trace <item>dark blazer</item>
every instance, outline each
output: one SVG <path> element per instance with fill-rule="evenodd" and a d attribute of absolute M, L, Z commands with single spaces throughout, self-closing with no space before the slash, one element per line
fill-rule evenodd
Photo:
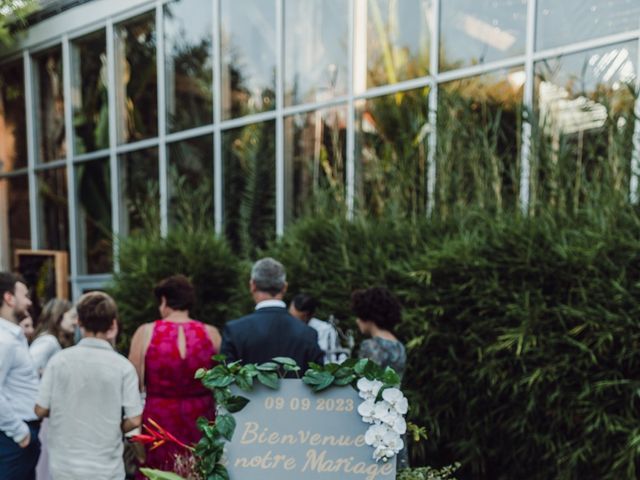
<path fill-rule="evenodd" d="M 229 322 L 225 325 L 222 336 L 221 353 L 225 355 L 228 362 L 241 360 L 245 363 L 263 363 L 279 356 L 289 357 L 295 360 L 301 368 L 303 372 L 307 370 L 310 362 L 323 363 L 324 353 L 318 346 L 317 332 L 289 314 L 286 308 L 276 306 L 259 309 L 248 315 Z"/>

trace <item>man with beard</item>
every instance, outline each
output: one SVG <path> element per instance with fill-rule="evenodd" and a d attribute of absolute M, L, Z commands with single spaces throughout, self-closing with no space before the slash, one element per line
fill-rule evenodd
<path fill-rule="evenodd" d="M 34 480 L 35 470 L 40 451 L 40 445 L 38 440 L 39 422 L 34 412 L 39 383 L 38 376 L 34 368 L 29 352 L 27 340 L 19 324 L 19 320 L 28 314 L 28 310 L 31 305 L 28 288 L 20 277 L 8 272 L 0 272 L 0 480 Z"/>

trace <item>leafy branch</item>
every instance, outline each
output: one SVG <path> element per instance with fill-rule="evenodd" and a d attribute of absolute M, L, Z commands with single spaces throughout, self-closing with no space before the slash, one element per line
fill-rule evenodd
<path fill-rule="evenodd" d="M 319 392 L 333 385 L 339 386 L 354 385 L 361 378 L 366 378 L 370 380 L 380 380 L 383 384 L 381 391 L 387 388 L 400 387 L 400 376 L 390 367 L 382 368 L 374 362 L 368 359 L 349 359 L 341 364 L 332 363 L 324 365 L 320 365 L 312 363 L 302 379 L 303 382 L 311 387 L 314 392 Z"/>
<path fill-rule="evenodd" d="M 255 381 L 271 389 L 278 390 L 280 379 L 289 374 L 294 374 L 299 377 L 300 368 L 293 359 L 286 357 L 276 357 L 272 361 L 261 364 L 251 364 L 241 365 L 240 361 L 227 363 L 225 355 L 215 355 L 214 360 L 220 363 L 209 370 L 202 368 L 196 372 L 195 378 L 201 380 L 204 386 L 213 392 L 217 407 L 217 415 L 214 423 L 203 417 L 198 419 L 197 425 L 203 435 L 200 441 L 195 445 L 195 453 L 198 459 L 200 471 L 207 480 L 229 480 L 228 472 L 225 466 L 220 463 L 224 450 L 225 441 L 231 441 L 236 427 L 236 422 L 232 414 L 242 410 L 250 401 L 247 397 L 240 395 L 234 395 L 230 386 L 235 385 L 243 392 L 252 392 Z"/>

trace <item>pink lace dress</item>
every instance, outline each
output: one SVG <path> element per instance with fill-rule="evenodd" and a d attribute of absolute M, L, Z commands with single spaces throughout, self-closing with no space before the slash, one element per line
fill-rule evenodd
<path fill-rule="evenodd" d="M 206 328 L 201 322 L 193 321 L 181 323 L 163 320 L 158 320 L 154 324 L 151 340 L 145 356 L 145 373 L 146 399 L 143 415 L 143 424 L 148 424 L 148 418 L 152 419 L 184 443 L 189 445 L 197 443 L 201 437 L 201 432 L 197 429 L 196 422 L 197 418 L 202 416 L 213 420 L 215 415 L 214 401 L 211 391 L 203 387 L 200 380 L 193 379 L 196 370 L 202 367 L 212 369 L 213 363 L 212 357 L 216 352 Z M 173 470 L 176 455 L 186 455 L 185 450 L 174 445 L 165 444 L 153 450 L 147 447 L 145 467 L 167 470 Z M 186 347 L 184 359 L 180 353 L 178 345 L 180 328 L 183 329 Z"/>

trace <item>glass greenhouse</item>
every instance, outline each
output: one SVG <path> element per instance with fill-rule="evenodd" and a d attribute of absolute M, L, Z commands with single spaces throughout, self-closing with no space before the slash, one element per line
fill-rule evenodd
<path fill-rule="evenodd" d="M 135 0 L 49 1 L 11 47 L 0 51 L 0 269 L 12 268 L 15 249 L 26 248 L 68 251 L 72 296 L 104 284 L 114 270 L 114 238 L 146 228 L 166 233 L 180 220 L 208 223 L 240 249 L 248 242 L 259 245 L 282 233 L 290 223 L 322 202 L 350 215 L 379 213 L 390 206 L 389 198 L 401 198 L 402 211 L 411 215 L 444 214 L 454 206 L 489 201 L 494 209 L 532 209 L 541 196 L 554 194 L 551 185 L 566 178 L 594 178 L 617 185 L 632 202 L 637 200 L 640 153 L 640 125 L 635 119 L 640 53 L 640 0 Z M 567 166 L 559 177 L 540 175 L 533 151 L 537 136 L 548 138 L 548 162 Z M 590 163 L 592 156 L 621 136 L 619 158 L 605 170 Z M 568 160 L 563 152 L 567 144 L 573 153 Z M 578 202 L 580 190 L 565 201 Z"/>

